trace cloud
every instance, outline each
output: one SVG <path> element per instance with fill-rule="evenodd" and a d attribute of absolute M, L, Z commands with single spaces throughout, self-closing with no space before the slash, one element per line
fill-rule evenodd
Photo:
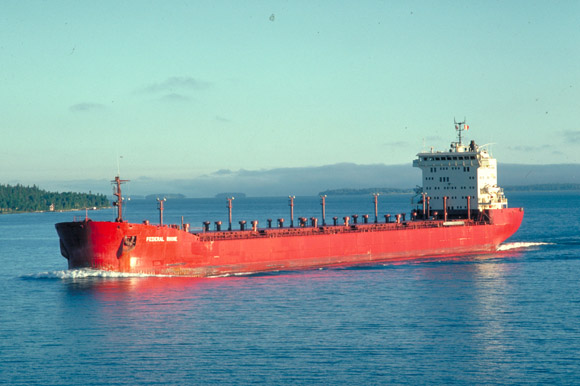
<path fill-rule="evenodd" d="M 86 112 L 103 110 L 106 108 L 104 105 L 96 103 L 84 102 L 85 103 L 80 103 L 70 106 L 69 109 L 72 112 Z"/>
<path fill-rule="evenodd" d="M 220 169 L 216 171 L 210 174 L 214 175 L 229 175 L 233 173 L 231 170 L 227 169 Z"/>
<path fill-rule="evenodd" d="M 562 132 L 564 139 L 566 143 L 572 142 L 573 143 L 580 143 L 580 130 L 566 130 Z"/>
<path fill-rule="evenodd" d="M 316 167 L 286 168 L 250 171 L 246 170 L 232 171 L 226 169 L 190 179 L 167 179 L 143 176 L 130 178 L 131 182 L 126 189 L 130 196 L 151 194 L 159 191 L 159 186 L 164 186 L 165 193 L 180 193 L 190 197 L 211 197 L 222 192 L 243 192 L 249 196 L 260 197 L 269 196 L 286 197 L 291 194 L 298 196 L 302 195 L 313 196 L 326 189 L 353 188 L 411 188 L 421 183 L 421 174 L 419 168 L 412 168 L 409 164 L 399 165 L 386 165 L 382 164 L 362 165 L 343 163 Z M 505 187 L 518 185 L 580 182 L 580 168 L 578 164 L 502 164 L 499 170 L 498 178 L 499 186 Z M 60 180 L 48 179 L 40 182 L 42 187 L 49 190 L 81 192 L 92 191 L 110 195 L 110 179 Z"/>
<path fill-rule="evenodd" d="M 510 150 L 522 152 L 533 152 L 544 151 L 549 150 L 553 148 L 553 146 L 548 144 L 543 144 L 545 145 L 535 146 L 520 146 L 522 145 L 514 146 L 508 146 L 509 151 Z"/>
<path fill-rule="evenodd" d="M 420 171 L 416 168 L 411 168 L 408 164 L 402 165 L 388 166 L 383 164 L 361 165 L 350 163 L 337 164 L 314 167 L 276 168 L 274 169 L 248 170 L 242 169 L 235 171 L 223 169 L 191 179 L 174 181 L 173 186 L 179 191 L 189 196 L 210 197 L 218 193 L 235 191 L 242 192 L 251 196 L 282 196 L 290 194 L 301 195 L 314 195 L 326 189 L 350 187 L 356 188 L 373 186 L 409 188 L 418 184 Z"/>
<path fill-rule="evenodd" d="M 383 144 L 384 146 L 389 147 L 395 148 L 408 146 L 409 144 L 408 142 L 404 141 L 396 141 L 392 142 L 388 142 Z"/>
<path fill-rule="evenodd" d="M 180 94 L 176 93 L 172 93 L 162 96 L 160 99 L 164 101 L 171 102 L 178 102 L 189 101 L 191 98 L 185 95 Z"/>
<path fill-rule="evenodd" d="M 232 120 L 223 117 L 221 116 L 215 116 L 215 120 L 219 122 L 226 123 L 232 122 L 230 121 Z"/>
<path fill-rule="evenodd" d="M 174 93 L 178 90 L 198 90 L 205 89 L 211 86 L 211 83 L 190 77 L 171 77 L 159 83 L 154 83 L 146 86 L 140 89 L 139 92 L 144 93 L 154 94 L 159 93 Z"/>

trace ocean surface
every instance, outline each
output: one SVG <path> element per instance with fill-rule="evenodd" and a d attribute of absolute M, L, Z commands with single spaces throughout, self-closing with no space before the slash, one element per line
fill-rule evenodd
<path fill-rule="evenodd" d="M 536 193 L 510 192 L 508 196 L 511 207 L 524 206 L 525 216 L 520 230 L 493 255 L 461 256 L 449 261 L 429 260 L 203 279 L 125 275 L 85 270 L 67 270 L 66 261 L 60 254 L 54 223 L 81 218 L 113 220 L 114 210 L 0 215 L 0 385 L 129 385 L 256 384 L 459 385 L 580 384 L 580 192 Z M 228 221 L 225 199 L 184 199 L 165 202 L 165 223 L 187 222 L 199 228 L 203 221 Z M 262 227 L 268 218 L 289 220 L 288 198 L 234 199 L 233 215 L 236 228 L 239 220 L 259 220 Z M 373 215 L 372 196 L 327 197 L 327 219 L 365 213 Z M 125 217 L 131 221 L 159 222 L 155 201 L 134 200 L 127 202 Z M 379 213 L 396 213 L 410 210 L 410 195 L 379 196 Z M 319 197 L 296 197 L 294 218 L 320 216 Z"/>

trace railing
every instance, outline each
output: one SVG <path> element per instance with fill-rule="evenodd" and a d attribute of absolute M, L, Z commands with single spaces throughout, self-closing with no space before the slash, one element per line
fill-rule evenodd
<path fill-rule="evenodd" d="M 284 228 L 260 228 L 256 231 L 251 230 L 221 231 L 212 231 L 199 233 L 191 232 L 199 237 L 200 241 L 225 240 L 230 240 L 256 238 L 268 238 L 323 235 L 374 232 L 378 232 L 407 230 L 430 229 L 448 227 L 442 220 L 434 220 L 432 221 L 413 221 L 398 223 L 367 224 L 337 225 L 331 225 L 316 227 Z M 489 222 L 472 220 L 462 220 L 465 224 L 456 226 L 479 226 L 489 224 Z"/>

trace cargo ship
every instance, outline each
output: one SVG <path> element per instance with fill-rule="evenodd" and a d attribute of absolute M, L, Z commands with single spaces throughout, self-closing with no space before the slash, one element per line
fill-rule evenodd
<path fill-rule="evenodd" d="M 59 236 L 61 253 L 68 261 L 68 269 L 89 268 L 109 271 L 144 274 L 205 277 L 273 271 L 292 270 L 406 260 L 453 257 L 494 252 L 498 246 L 518 230 L 524 215 L 524 208 L 509 208 L 503 190 L 497 186 L 497 163 L 485 146 L 478 146 L 473 140 L 468 144 L 462 144 L 462 133 L 470 127 L 464 122 L 456 122 L 457 140 L 451 143 L 448 151 L 426 151 L 418 153 L 412 165 L 422 170 L 422 187 L 417 188 L 418 202 L 408 213 L 378 216 L 376 193 L 374 197 L 375 209 L 374 217 L 353 215 L 327 221 L 325 213 L 325 196 L 321 196 L 322 217 L 302 218 L 294 225 L 293 197 L 290 198 L 291 219 L 286 225 L 281 217 L 273 225 L 270 219 L 265 227 L 259 227 L 257 221 L 240 221 L 239 228 L 233 229 L 231 219 L 232 197 L 227 198 L 229 224 L 204 222 L 202 227 L 193 231 L 188 224 L 163 224 L 163 201 L 159 202 L 160 219 L 158 225 L 149 222 L 131 223 L 123 219 L 122 184 L 127 181 L 116 176 L 113 182 L 117 217 L 114 221 L 93 221 L 87 218 L 81 221 L 63 222 L 55 225 Z"/>

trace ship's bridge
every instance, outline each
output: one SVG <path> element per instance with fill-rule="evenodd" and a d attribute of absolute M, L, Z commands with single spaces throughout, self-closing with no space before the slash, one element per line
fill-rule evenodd
<path fill-rule="evenodd" d="M 430 208 L 434 210 L 443 211 L 444 205 L 444 197 L 447 197 L 447 212 L 467 212 L 468 201 L 471 210 L 497 209 L 507 207 L 507 201 L 501 188 L 497 186 L 497 161 L 489 153 L 485 147 L 476 145 L 475 141 L 471 141 L 469 145 L 463 145 L 459 134 L 459 141 L 452 142 L 448 151 L 434 151 L 432 147 L 429 152 L 422 152 L 417 154 L 417 158 L 413 161 L 413 166 L 422 169 L 422 190 L 430 199 Z M 460 126 L 459 132 L 463 131 L 464 127 Z"/>

